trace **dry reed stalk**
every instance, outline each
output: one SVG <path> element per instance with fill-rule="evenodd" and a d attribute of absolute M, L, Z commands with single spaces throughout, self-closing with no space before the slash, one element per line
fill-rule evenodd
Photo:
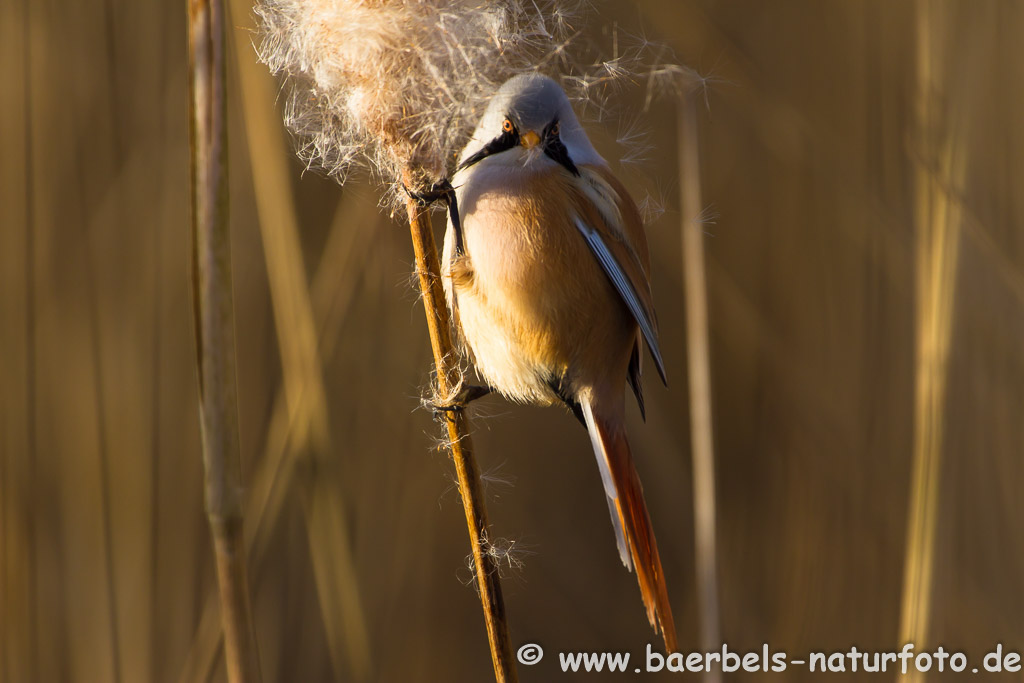
<path fill-rule="evenodd" d="M 261 567 L 269 547 L 270 537 L 281 516 L 287 496 L 292 491 L 297 453 L 307 446 L 292 437 L 292 415 L 282 389 L 275 398 L 265 441 L 266 447 L 251 479 L 244 511 L 244 536 L 252 567 Z M 370 244 L 370 234 L 348 228 L 350 223 L 361 224 L 372 219 L 376 212 L 375 207 L 370 207 L 369 214 L 359 213 L 353 216 L 347 209 L 347 202 L 341 200 L 321 260 L 313 279 L 312 302 L 320 340 L 319 345 L 322 355 L 331 356 L 338 336 L 336 330 L 345 318 L 352 297 L 363 256 Z M 222 634 L 217 625 L 217 602 L 212 596 L 207 598 L 189 653 L 178 680 L 182 683 L 208 680 L 216 660 Z M 353 599 L 345 602 L 347 609 L 354 609 L 362 603 L 357 592 Z M 360 653 L 359 657 L 370 659 L 367 653 Z M 359 671 L 357 662 L 352 669 Z"/>
<path fill-rule="evenodd" d="M 242 483 L 240 459 L 228 210 L 225 60 L 225 12 L 222 0 L 188 0 L 190 79 L 190 130 L 192 199 L 193 293 L 202 440 L 206 483 L 207 512 L 214 543 L 227 669 L 229 683 L 258 682 L 261 678 L 249 596 L 242 519 Z"/>
<path fill-rule="evenodd" d="M 919 0 L 916 7 L 917 31 L 916 63 L 918 88 L 916 104 L 917 140 L 916 179 L 916 319 L 914 442 L 899 635 L 901 643 L 914 643 L 923 648 L 929 641 L 932 610 L 936 536 L 940 494 L 945 400 L 952 335 L 961 226 L 961 204 L 952 194 L 961 186 L 967 162 L 955 124 L 940 121 L 936 107 L 947 87 L 942 73 L 936 69 L 936 57 L 944 54 L 947 23 L 943 5 L 934 7 L 926 0 Z M 924 673 L 911 669 L 911 681 L 924 681 Z"/>
<path fill-rule="evenodd" d="M 488 523 L 479 470 L 473 455 L 467 419 L 463 409 L 441 411 L 448 438 L 448 447 L 455 465 L 472 551 L 474 570 L 482 606 L 496 680 L 500 683 L 510 683 L 518 680 L 514 663 L 496 559 L 487 550 Z M 442 290 L 439 261 L 427 210 L 414 199 L 408 198 L 406 207 L 416 262 L 416 267 L 434 360 L 438 396 L 453 396 L 458 390 L 459 382 L 456 351 L 451 340 L 449 315 Z M 410 174 L 403 180 L 412 187 Z"/>
<path fill-rule="evenodd" d="M 681 98 L 678 115 L 678 132 L 682 229 L 684 288 L 686 307 L 688 366 L 693 474 L 696 573 L 701 643 L 704 650 L 710 652 L 720 647 L 720 629 L 717 578 L 716 517 L 712 406 L 707 301 L 707 280 L 705 266 L 701 197 L 699 141 L 696 103 L 699 93 L 691 90 Z M 720 670 L 705 673 L 705 680 L 713 682 L 721 680 Z"/>
<path fill-rule="evenodd" d="M 153 229 L 152 270 L 153 285 L 152 320 L 153 333 L 151 370 L 152 382 L 150 397 L 151 403 L 151 428 L 150 435 L 151 463 L 149 483 L 150 517 L 148 547 L 150 594 L 148 598 L 150 664 L 149 675 L 155 681 L 162 670 L 161 663 L 159 630 L 160 620 L 158 607 L 158 571 L 160 566 L 159 541 L 161 438 L 161 389 L 162 326 L 161 321 L 162 296 L 161 292 L 163 275 L 161 241 L 162 230 Z"/>
<path fill-rule="evenodd" d="M 300 440 L 309 442 L 311 449 L 324 452 L 330 449 L 326 397 L 302 250 L 286 158 L 287 146 L 273 107 L 275 95 L 271 77 L 256 61 L 248 40 L 232 40 L 243 108 L 254 194 L 263 244 L 272 306 L 280 350 L 286 397 Z M 232 0 L 230 6 L 233 16 L 246 17 L 249 6 L 245 0 Z M 304 430 L 311 430 L 307 439 Z"/>
<path fill-rule="evenodd" d="M 22 150 L 24 237 L 22 254 L 24 322 L 22 341 L 24 345 L 24 385 L 18 388 L 13 402 L 24 409 L 24 443 L 7 449 L 9 442 L 0 438 L 0 588 L 0 677 L 7 681 L 38 680 L 41 642 L 39 619 L 39 561 L 36 504 L 39 500 L 37 395 L 38 387 L 37 351 L 37 273 L 35 160 L 34 137 L 32 38 L 32 1 L 26 0 L 21 4 L 20 38 L 21 42 Z M 14 384 L 14 368 L 5 365 L 3 374 Z M 7 27 L 12 35 L 0 37 L 14 39 L 18 29 L 13 21 Z M 5 235 L 15 235 L 15 230 L 4 230 Z M 16 261 L 18 252 L 12 249 L 11 254 Z M 5 266 L 14 269 L 14 264 L 9 262 Z"/>
<path fill-rule="evenodd" d="M 282 364 L 289 427 L 298 457 L 308 459 L 310 470 L 330 472 L 332 451 L 326 395 L 312 304 L 307 281 L 287 160 L 288 148 L 274 108 L 275 90 L 272 76 L 258 64 L 248 39 L 234 39 L 235 61 L 239 75 L 254 188 Z M 342 492 L 334 479 L 323 477 L 302 478 L 307 490 L 305 509 L 310 551 L 321 612 L 336 680 L 368 680 L 370 673 L 369 639 L 347 530 L 346 507 Z M 234 17 L 248 16 L 251 7 L 246 0 L 232 0 L 230 7 Z"/>
<path fill-rule="evenodd" d="M 150 590 L 148 610 L 149 620 L 149 680 L 157 680 L 164 676 L 163 643 L 160 632 L 164 617 L 159 609 L 160 529 L 161 493 L 162 432 L 161 425 L 163 385 L 161 372 L 164 349 L 163 342 L 163 290 L 164 268 L 162 244 L 166 219 L 162 218 L 154 223 L 151 252 L 152 288 L 153 293 L 151 302 L 152 324 L 150 411 L 150 437 L 151 463 L 149 475 L 149 489 L 150 512 L 148 557 Z M 160 32 L 156 53 L 162 57 L 157 78 L 160 83 L 166 82 L 168 66 L 171 61 L 165 57 L 168 40 L 164 32 Z M 159 206 L 166 207 L 168 170 L 164 165 L 157 180 L 159 188 Z M 163 140 L 168 126 L 168 115 L 166 107 L 159 107 L 158 130 Z"/>
<path fill-rule="evenodd" d="M 36 284 L 35 201 L 34 170 L 31 38 L 31 0 L 24 0 L 24 68 L 25 162 L 26 278 L 26 320 L 25 333 L 26 355 L 26 446 L 25 450 L 28 472 L 26 492 L 29 501 L 37 500 L 38 486 L 37 459 L 38 455 L 37 440 L 37 357 Z M 27 589 L 29 632 L 26 637 L 29 664 L 26 668 L 34 678 L 38 673 L 41 644 L 38 611 L 38 555 L 35 514 L 26 520 L 28 556 Z M 30 511 L 34 508 L 30 504 L 25 507 Z"/>
<path fill-rule="evenodd" d="M 370 655 L 369 635 L 352 553 L 352 544 L 349 534 L 349 517 L 342 492 L 334 479 L 324 476 L 330 469 L 322 463 L 312 467 L 312 476 L 301 477 L 308 543 L 321 616 L 335 680 L 359 682 L 371 680 L 373 667 Z"/>
<path fill-rule="evenodd" d="M 111 494 L 113 474 L 107 429 L 107 402 L 103 384 L 105 374 L 101 341 L 100 303 L 95 263 L 96 257 L 89 252 L 84 260 L 89 316 L 89 335 L 91 360 L 94 373 L 93 384 L 93 401 L 95 410 L 100 474 L 100 511 L 102 531 L 102 543 L 105 568 L 105 586 L 107 594 L 107 616 L 109 632 L 111 668 L 114 683 L 122 681 L 121 636 L 117 591 L 116 565 L 113 540 L 114 527 Z"/>

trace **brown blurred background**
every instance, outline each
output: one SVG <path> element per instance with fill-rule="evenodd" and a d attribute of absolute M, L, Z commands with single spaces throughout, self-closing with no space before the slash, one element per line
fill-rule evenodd
<path fill-rule="evenodd" d="M 721 638 L 735 651 L 770 646 L 791 652 L 897 648 L 906 557 L 920 562 L 907 531 L 915 457 L 934 474 L 935 505 L 921 518 L 935 529 L 928 641 L 979 659 L 997 643 L 1024 650 L 1024 520 L 1015 499 L 1024 482 L 1024 131 L 1024 4 L 1012 1 L 639 1 L 602 4 L 586 30 L 599 40 L 613 27 L 668 42 L 682 62 L 714 77 L 699 115 L 717 472 Z M 185 5 L 177 2 L 14 0 L 0 5 L 0 64 L 4 64 L 0 145 L 0 681 L 221 681 L 212 552 L 204 514 L 190 297 Z M 431 366 L 424 319 L 410 280 L 412 256 L 405 226 L 377 210 L 378 188 L 358 175 L 342 188 L 295 161 L 275 107 L 276 86 L 248 44 L 251 21 L 236 1 L 230 81 L 230 169 L 241 420 L 252 588 L 266 681 L 487 681 L 491 676 L 480 609 L 466 566 L 467 539 L 449 462 L 434 447 L 439 431 L 418 403 Z M 645 621 L 634 578 L 620 564 L 586 433 L 563 410 L 516 407 L 489 396 L 473 408 L 476 448 L 488 481 L 494 533 L 529 551 L 503 582 L 513 640 L 542 643 L 550 659 L 520 673 L 522 680 L 561 680 L 552 661 L 559 650 L 628 650 L 638 655 L 655 637 Z M 643 165 L 616 166 L 638 197 L 660 197 L 667 211 L 648 228 L 670 390 L 647 379 L 648 424 L 631 412 L 631 436 L 666 569 L 683 649 L 698 650 L 676 105 L 663 98 L 639 114 L 652 146 Z M 620 155 L 615 121 L 595 134 L 610 160 Z M 776 680 L 819 680 L 793 668 Z"/>

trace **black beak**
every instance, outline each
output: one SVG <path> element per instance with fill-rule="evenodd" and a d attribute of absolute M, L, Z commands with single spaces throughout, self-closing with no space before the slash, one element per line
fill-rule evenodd
<path fill-rule="evenodd" d="M 485 144 L 483 148 L 469 157 L 459 165 L 456 172 L 466 169 L 489 156 L 512 148 L 519 144 L 519 133 L 515 130 L 504 132 L 504 133 Z"/>

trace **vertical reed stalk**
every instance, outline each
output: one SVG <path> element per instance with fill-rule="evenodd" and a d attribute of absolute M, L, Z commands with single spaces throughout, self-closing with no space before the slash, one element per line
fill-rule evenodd
<path fill-rule="evenodd" d="M 38 560 L 37 523 L 34 502 L 39 500 L 37 468 L 37 345 L 36 236 L 33 121 L 32 56 L 32 1 L 24 0 L 23 5 L 23 86 L 25 205 L 25 349 L 26 375 L 24 400 L 25 410 L 25 456 L 26 472 L 24 492 L 15 493 L 14 498 L 19 504 L 23 495 L 29 503 L 24 505 L 21 514 L 27 516 L 24 531 L 26 542 L 28 572 L 26 576 L 27 610 L 27 632 L 24 636 L 24 669 L 34 680 L 40 669 L 40 633 L 38 609 Z M 12 583 L 5 582 L 5 588 L 13 588 Z M 10 663 L 6 655 L 4 659 L 5 668 Z M 12 561 L 12 553 L 8 553 L 8 561 Z M 15 678 L 19 669 L 14 666 Z M 6 545 L 8 533 L 4 533 Z"/>
<path fill-rule="evenodd" d="M 160 495 L 161 431 L 161 395 L 162 391 L 161 372 L 162 346 L 162 279 L 163 275 L 161 245 L 162 222 L 158 221 L 153 230 L 152 258 L 153 278 L 152 326 L 153 336 L 151 351 L 151 420 L 150 437 L 151 459 L 149 478 L 149 497 L 150 511 L 148 549 L 150 592 L 148 597 L 149 605 L 149 673 L 153 681 L 161 676 L 161 650 L 158 582 L 160 562 L 160 545 L 159 541 L 161 500 Z"/>
<path fill-rule="evenodd" d="M 297 451 L 302 446 L 292 434 L 295 415 L 291 414 L 282 388 L 277 391 L 265 438 L 266 447 L 251 477 L 244 512 L 244 534 L 251 567 L 262 567 L 268 551 L 270 537 L 277 526 L 295 478 Z M 324 356 L 332 356 L 338 336 L 337 328 L 341 326 L 352 300 L 363 257 L 370 247 L 368 232 L 349 229 L 351 225 L 363 225 L 376 217 L 376 205 L 368 205 L 354 215 L 343 200 L 338 206 L 327 243 L 315 274 L 311 293 L 314 313 L 319 331 L 319 347 Z M 178 681 L 184 683 L 208 680 L 221 644 L 221 630 L 216 627 L 216 601 L 207 597 L 193 641 Z M 358 647 L 366 641 L 367 651 L 359 656 L 369 660 L 368 635 L 360 642 L 358 633 L 348 648 Z M 355 663 L 352 679 L 359 682 L 362 672 Z M 348 609 L 357 609 L 357 603 L 350 601 Z"/>
<path fill-rule="evenodd" d="M 511 646 L 497 565 L 493 557 L 485 552 L 488 524 L 478 466 L 473 455 L 467 419 L 463 409 L 444 411 L 443 417 L 448 436 L 449 448 L 455 465 L 472 551 L 477 584 L 484 615 L 496 680 L 500 683 L 515 683 L 518 679 L 511 653 Z M 455 362 L 456 355 L 451 341 L 449 319 L 441 285 L 439 261 L 427 210 L 410 197 L 406 204 L 420 287 L 436 369 L 437 392 L 442 396 L 451 396 L 456 389 Z M 404 179 L 407 186 L 412 186 L 410 174 L 406 172 Z"/>
<path fill-rule="evenodd" d="M 297 455 L 323 476 L 303 478 L 307 488 L 306 525 L 320 611 L 336 680 L 365 681 L 372 677 L 369 638 L 348 531 L 346 507 L 340 480 L 327 474 L 334 471 L 326 394 L 314 315 L 301 247 L 299 227 L 291 185 L 285 136 L 273 104 L 276 93 L 273 76 L 256 61 L 249 39 L 233 40 L 235 62 L 240 82 L 253 182 L 281 357 L 285 400 L 288 408 L 292 444 Z M 246 0 L 231 0 L 229 8 L 235 17 L 248 16 L 252 4 Z"/>
<path fill-rule="evenodd" d="M 225 13 L 223 0 L 188 0 L 190 74 L 193 291 L 202 441 L 206 481 L 206 506 L 214 543 L 228 679 L 230 683 L 260 681 L 260 672 L 249 598 L 242 521 L 242 489 L 238 426 L 233 307 L 231 282 L 228 210 L 225 62 Z"/>
<path fill-rule="evenodd" d="M 702 224 L 699 217 L 702 211 L 696 98 L 698 93 L 691 91 L 683 96 L 678 114 L 678 136 L 680 167 L 680 180 L 684 285 L 686 306 L 688 364 L 690 403 L 696 571 L 701 642 L 704 650 L 710 652 L 720 647 L 720 630 L 717 582 L 716 517 L 712 406 L 705 259 Z M 721 680 L 720 672 L 716 670 L 705 674 L 705 681 L 715 682 Z"/>
<path fill-rule="evenodd" d="M 959 103 L 954 102 L 949 120 L 944 122 L 935 108 L 953 102 L 939 97 L 947 91 L 942 72 L 936 69 L 935 55 L 944 55 L 948 46 L 944 45 L 948 23 L 944 6 L 918 0 L 917 15 L 916 189 L 916 286 L 915 413 L 912 476 L 908 512 L 899 643 L 915 643 L 923 647 L 930 641 L 937 525 L 941 479 L 945 399 L 953 324 L 962 212 L 960 201 L 953 195 L 962 184 L 966 166 L 964 150 L 957 132 Z M 910 681 L 923 681 L 924 674 L 911 668 Z"/>
<path fill-rule="evenodd" d="M 117 593 L 116 563 L 113 538 L 114 526 L 111 495 L 113 474 L 107 429 L 106 396 L 103 385 L 105 375 L 101 343 L 100 296 L 94 257 L 90 252 L 85 259 L 87 295 L 89 302 L 91 356 L 94 372 L 93 397 L 96 419 L 100 475 L 100 488 L 103 554 L 105 565 L 105 586 L 107 594 L 107 612 L 110 646 L 111 669 L 114 683 L 123 681 L 120 645 L 121 634 Z"/>
<path fill-rule="evenodd" d="M 161 369 L 164 352 L 162 305 L 164 300 L 163 287 L 164 272 L 162 243 L 167 220 L 163 217 L 154 222 L 151 247 L 153 296 L 152 305 L 151 390 L 151 429 L 150 433 L 151 463 L 149 476 L 150 501 L 149 574 L 150 585 L 149 606 L 149 680 L 158 680 L 166 676 L 163 658 L 163 639 L 161 635 L 162 614 L 160 608 L 160 588 L 159 581 L 161 562 L 160 546 L 161 472 L 163 433 L 161 428 L 162 402 L 164 388 Z M 161 30 L 156 53 L 161 58 L 157 75 L 159 84 L 167 82 L 168 66 L 174 62 L 167 57 L 168 38 Z M 164 164 L 157 179 L 160 189 L 158 196 L 161 209 L 167 206 L 168 169 Z M 160 107 L 157 127 L 161 141 L 166 140 L 168 125 L 167 108 Z"/>

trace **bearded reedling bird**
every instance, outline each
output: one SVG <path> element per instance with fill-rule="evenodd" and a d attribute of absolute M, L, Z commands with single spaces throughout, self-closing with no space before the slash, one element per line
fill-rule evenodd
<path fill-rule="evenodd" d="M 674 623 L 656 541 L 625 433 L 625 385 L 628 380 L 643 413 L 641 382 L 641 345 L 646 342 L 661 378 L 665 381 L 649 281 L 649 256 L 642 220 L 636 204 L 589 141 L 560 85 L 546 77 L 533 74 L 513 77 L 496 92 L 462 157 L 453 181 L 461 220 L 451 220 L 445 237 L 442 276 L 448 303 L 477 371 L 486 384 L 513 401 L 543 405 L 564 402 L 588 430 L 603 481 L 621 560 L 628 570 L 635 567 L 649 622 L 657 630 L 659 625 L 668 651 L 676 651 Z"/>

